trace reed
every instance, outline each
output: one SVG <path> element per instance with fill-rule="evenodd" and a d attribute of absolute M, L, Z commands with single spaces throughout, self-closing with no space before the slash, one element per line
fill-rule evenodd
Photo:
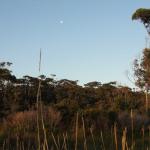
<path fill-rule="evenodd" d="M 94 150 L 96 150 L 96 146 L 94 137 L 92 128 L 90 128 L 90 131 L 93 143 L 94 147 Z"/>
<path fill-rule="evenodd" d="M 60 145 L 60 136 L 58 134 L 57 139 L 58 143 L 57 141 L 58 144 L 59 150 L 61 146 Z"/>
<path fill-rule="evenodd" d="M 105 150 L 104 138 L 103 137 L 103 132 L 101 130 L 101 137 L 102 145 L 102 149 Z"/>
<path fill-rule="evenodd" d="M 142 132 L 142 140 L 143 150 L 144 150 L 145 146 L 145 130 L 144 125 L 141 130 Z"/>
<path fill-rule="evenodd" d="M 56 141 L 56 139 L 53 133 L 54 132 L 51 133 L 52 137 L 53 140 L 57 150 L 59 150 L 59 147 Z"/>
<path fill-rule="evenodd" d="M 83 115 L 82 117 L 82 121 L 83 129 L 84 141 L 84 150 L 87 150 L 87 143 L 85 130 L 85 125 Z"/>
<path fill-rule="evenodd" d="M 3 148 L 1 149 L 5 150 L 5 146 L 6 142 L 5 139 L 3 143 Z"/>
<path fill-rule="evenodd" d="M 46 148 L 45 149 L 49 150 L 48 144 L 46 131 L 44 121 L 43 113 L 43 109 L 41 101 L 41 93 L 40 96 L 40 105 L 41 113 L 41 117 L 42 127 L 44 135 L 44 145 Z"/>
<path fill-rule="evenodd" d="M 65 142 L 65 136 L 63 132 L 63 142 L 61 150 L 63 150 L 66 144 L 65 145 L 66 140 Z"/>
<path fill-rule="evenodd" d="M 115 145 L 115 149 L 118 150 L 118 145 L 117 132 L 117 126 L 115 122 L 114 127 L 114 133 Z"/>
<path fill-rule="evenodd" d="M 42 149 L 41 148 L 41 144 L 40 135 L 40 128 L 39 115 L 39 101 L 40 91 L 41 85 L 41 81 L 39 78 L 39 81 L 37 93 L 36 105 L 37 107 L 37 129 L 38 143 L 38 150 Z M 40 76 L 41 66 L 41 50 L 40 48 L 40 52 L 39 65 L 39 74 Z"/>
<path fill-rule="evenodd" d="M 134 150 L 135 145 L 134 140 L 134 122 L 133 118 L 134 120 L 133 111 L 131 108 L 130 116 L 131 120 L 131 124 L 132 136 L 132 140 L 131 149 Z"/>
<path fill-rule="evenodd" d="M 64 136 L 63 134 L 64 140 L 64 149 L 67 150 L 67 141 L 66 143 L 67 136 L 67 132 Z"/>
<path fill-rule="evenodd" d="M 44 121 L 43 113 L 43 109 L 41 99 L 41 79 L 39 79 L 38 89 L 37 94 L 37 103 L 36 101 L 37 107 L 37 123 L 38 139 L 38 148 L 39 150 L 41 149 L 41 145 L 40 132 L 40 121 L 41 119 L 42 128 L 44 136 L 44 143 L 42 145 L 43 148 L 49 150 L 47 138 L 45 126 Z M 39 76 L 41 73 L 41 64 L 42 52 L 40 48 L 39 66 Z"/>
<path fill-rule="evenodd" d="M 127 142 L 126 138 L 128 137 L 126 137 L 127 129 L 126 127 L 123 131 L 122 142 L 122 150 L 126 150 L 126 146 L 127 148 L 128 150 Z"/>
<path fill-rule="evenodd" d="M 77 111 L 76 120 L 76 124 L 75 137 L 75 150 L 77 150 L 78 144 L 78 119 L 79 115 Z"/>
<path fill-rule="evenodd" d="M 149 134 L 149 138 L 148 136 L 149 144 L 148 142 L 150 148 L 150 124 L 148 128 Z"/>

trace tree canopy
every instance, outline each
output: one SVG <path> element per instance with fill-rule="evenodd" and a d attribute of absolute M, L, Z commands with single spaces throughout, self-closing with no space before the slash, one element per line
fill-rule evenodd
<path fill-rule="evenodd" d="M 150 9 L 140 8 L 138 9 L 134 12 L 132 16 L 132 20 L 140 20 L 144 25 L 149 35 L 150 35 Z"/>
<path fill-rule="evenodd" d="M 141 88 L 146 88 L 150 89 L 150 50 L 149 48 L 145 48 L 143 51 L 143 54 L 141 59 L 135 59 L 134 64 L 134 74 L 136 78 L 136 85 Z"/>

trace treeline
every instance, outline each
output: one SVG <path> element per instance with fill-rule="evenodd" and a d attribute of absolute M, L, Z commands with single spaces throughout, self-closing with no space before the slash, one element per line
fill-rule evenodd
<path fill-rule="evenodd" d="M 130 111 L 132 109 L 140 111 L 143 111 L 144 109 L 145 94 L 143 92 L 135 91 L 128 87 L 117 85 L 117 83 L 113 82 L 102 84 L 96 81 L 87 83 L 83 86 L 78 85 L 78 81 L 74 81 L 66 79 L 58 80 L 53 79 L 55 78 L 50 78 L 43 75 L 36 77 L 29 76 L 27 75 L 22 78 L 18 78 L 12 74 L 12 73 L 8 67 L 12 64 L 8 62 L 2 62 L 0 65 L 0 118 L 6 117 L 8 115 L 15 112 L 28 110 L 32 109 L 36 109 L 36 103 L 39 80 L 41 83 L 41 100 L 44 105 L 53 105 L 60 106 L 73 107 L 72 111 L 82 110 L 87 108 L 94 107 L 105 110 L 116 111 L 122 111 L 126 110 Z"/>

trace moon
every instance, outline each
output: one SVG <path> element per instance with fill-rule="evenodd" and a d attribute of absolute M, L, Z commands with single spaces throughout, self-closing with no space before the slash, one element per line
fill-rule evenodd
<path fill-rule="evenodd" d="M 65 22 L 62 20 L 60 20 L 60 24 L 63 24 Z"/>

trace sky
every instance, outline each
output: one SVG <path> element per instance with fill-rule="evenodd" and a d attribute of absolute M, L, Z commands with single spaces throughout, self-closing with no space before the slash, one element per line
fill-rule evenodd
<path fill-rule="evenodd" d="M 132 68 L 134 59 L 138 57 L 142 52 L 143 48 L 145 48 L 145 38 L 147 34 L 143 24 L 137 21 L 132 21 L 131 17 L 137 8 L 149 8 L 150 4 L 148 0 L 0 0 L 0 61 L 8 61 L 13 63 L 11 69 L 15 75 L 19 78 L 25 75 L 38 76 L 38 64 L 40 47 L 42 50 L 42 65 L 41 74 L 46 74 L 49 78 L 51 74 L 55 74 L 57 79 L 62 79 L 79 80 L 79 84 L 82 84 L 93 81 L 98 81 L 104 83 L 112 81 L 116 81 L 122 85 L 133 86 L 133 85 L 128 79 L 126 75 L 126 71 L 131 71 L 131 77 L 133 73 Z"/>

